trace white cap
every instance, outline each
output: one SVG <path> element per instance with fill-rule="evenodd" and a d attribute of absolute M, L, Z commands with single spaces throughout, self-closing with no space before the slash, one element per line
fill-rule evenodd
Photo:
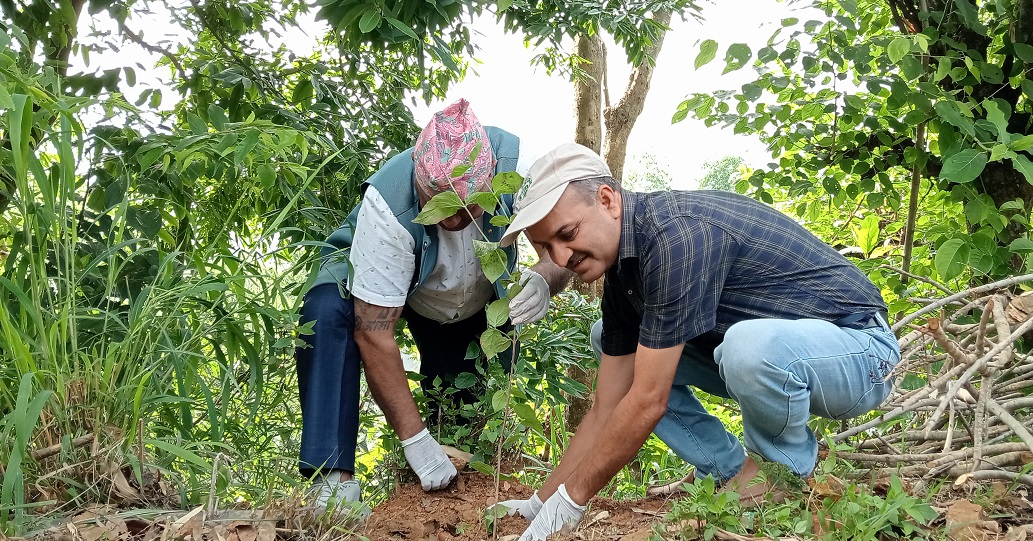
<path fill-rule="evenodd" d="M 587 147 L 574 143 L 566 143 L 557 147 L 540 158 L 532 165 L 515 199 L 514 208 L 515 217 L 500 242 L 500 246 L 509 246 L 515 241 L 520 232 L 544 219 L 554 207 L 564 192 L 567 185 L 572 182 L 594 178 L 612 176 L 608 167 L 600 156 Z"/>

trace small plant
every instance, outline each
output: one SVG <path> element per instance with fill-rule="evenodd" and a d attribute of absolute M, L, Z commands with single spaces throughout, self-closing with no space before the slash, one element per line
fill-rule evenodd
<path fill-rule="evenodd" d="M 672 510 L 665 515 L 665 519 L 671 524 L 681 539 L 702 539 L 710 541 L 721 529 L 738 533 L 747 533 L 742 520 L 742 509 L 738 494 L 732 491 L 718 491 L 714 477 L 708 476 L 697 480 L 686 488 L 689 495 L 675 501 L 672 506 Z"/>
<path fill-rule="evenodd" d="M 822 540 L 885 539 L 926 539 L 929 523 L 939 515 L 929 504 L 906 493 L 898 477 L 893 477 L 885 498 L 859 490 L 853 485 L 848 485 L 841 498 L 837 499 L 827 497 L 822 500 L 816 515 L 816 525 L 822 531 Z"/>

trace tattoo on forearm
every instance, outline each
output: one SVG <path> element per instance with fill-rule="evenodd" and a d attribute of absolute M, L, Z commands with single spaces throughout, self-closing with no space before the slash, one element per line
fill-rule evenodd
<path fill-rule="evenodd" d="M 361 329 L 365 331 L 376 331 L 393 330 L 395 323 L 399 318 L 402 311 L 402 307 L 376 307 L 368 305 L 362 309 L 356 310 L 355 321 L 355 325 L 356 329 Z M 363 318 L 360 312 L 367 317 Z"/>

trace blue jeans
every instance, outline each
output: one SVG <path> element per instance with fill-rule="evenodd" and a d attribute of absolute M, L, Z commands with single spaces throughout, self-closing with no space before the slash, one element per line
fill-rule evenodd
<path fill-rule="evenodd" d="M 695 467 L 699 475 L 711 475 L 722 481 L 731 478 L 743 467 L 746 455 L 742 444 L 696 398 L 691 387 L 737 401 L 742 409 L 745 446 L 768 460 L 781 463 L 803 478 L 813 473 L 817 457 L 817 439 L 807 425 L 811 414 L 834 419 L 846 419 L 860 415 L 878 407 L 890 393 L 893 384 L 889 374 L 900 360 L 899 345 L 887 323 L 880 316 L 877 325 L 861 330 L 840 327 L 830 322 L 811 319 L 797 320 L 763 319 L 743 321 L 731 326 L 711 356 L 686 343 L 673 383 L 665 415 L 653 430 L 679 457 Z M 592 342 L 597 354 L 601 353 L 601 324 L 600 320 L 592 328 Z"/>

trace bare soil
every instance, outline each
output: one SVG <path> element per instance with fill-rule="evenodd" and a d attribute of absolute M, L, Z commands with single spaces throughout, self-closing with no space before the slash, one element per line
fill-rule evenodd
<path fill-rule="evenodd" d="M 500 480 L 498 488 L 494 479 L 477 472 L 463 471 L 456 483 L 445 490 L 429 493 L 424 492 L 418 484 L 404 485 L 388 500 L 375 507 L 372 516 L 365 522 L 362 534 L 373 540 L 421 540 L 436 541 L 497 539 L 504 540 L 515 539 L 526 529 L 528 522 L 520 517 L 503 517 L 497 521 L 493 532 L 489 532 L 482 517 L 485 509 L 498 501 L 529 497 L 534 491 L 518 483 Z M 579 533 L 583 539 L 630 539 L 627 535 L 646 528 L 663 514 L 667 502 L 663 499 L 648 499 L 631 502 L 618 502 L 597 497 L 592 499 Z"/>

